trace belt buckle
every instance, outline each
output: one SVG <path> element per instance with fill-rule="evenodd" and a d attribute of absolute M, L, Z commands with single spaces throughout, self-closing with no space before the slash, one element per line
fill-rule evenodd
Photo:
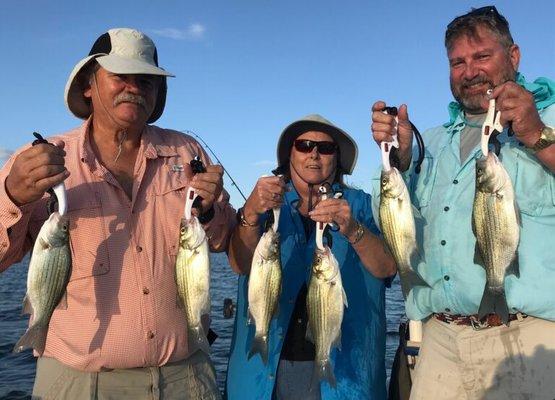
<path fill-rule="evenodd" d="M 475 331 L 479 331 L 484 329 L 489 328 L 489 326 L 487 322 L 487 318 L 485 322 L 482 322 L 478 319 L 473 316 L 470 316 L 470 324 Z"/>

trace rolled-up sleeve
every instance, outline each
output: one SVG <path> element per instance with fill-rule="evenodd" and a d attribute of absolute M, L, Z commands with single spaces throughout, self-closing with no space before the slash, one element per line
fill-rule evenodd
<path fill-rule="evenodd" d="M 13 264 L 20 261 L 32 246 L 32 236 L 29 232 L 29 221 L 34 210 L 39 202 L 35 202 L 30 204 L 19 207 L 11 200 L 7 193 L 5 184 L 13 163 L 14 155 L 0 171 L 0 271 L 3 271 Z"/>
<path fill-rule="evenodd" d="M 203 225 L 209 239 L 209 243 L 210 251 L 215 252 L 220 252 L 227 251 L 231 235 L 236 224 L 236 211 L 229 202 L 230 196 L 224 188 L 218 199 L 213 205 L 214 211 L 214 215 L 212 219 Z M 212 165 L 210 158 L 200 144 L 195 141 L 196 152 L 199 156 L 205 165 Z"/>

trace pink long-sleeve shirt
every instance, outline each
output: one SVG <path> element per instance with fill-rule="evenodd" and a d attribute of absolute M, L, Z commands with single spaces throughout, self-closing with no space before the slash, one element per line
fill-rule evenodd
<path fill-rule="evenodd" d="M 182 133 L 148 125 L 143 133 L 134 171 L 135 179 L 131 201 L 112 174 L 97 160 L 88 140 L 89 120 L 78 128 L 63 135 L 52 137 L 49 141 L 60 139 L 65 142 L 65 165 L 71 174 L 66 180 L 72 261 L 72 269 L 66 293 L 51 317 L 44 356 L 55 358 L 67 365 L 84 371 L 98 371 L 104 368 L 129 368 L 161 365 L 188 357 L 187 332 L 184 310 L 179 306 L 175 281 L 175 263 L 178 246 L 180 220 L 183 214 L 186 190 L 192 176 L 188 162 L 198 154 L 205 164 L 211 164 L 207 154 L 193 138 Z M 36 202 L 19 207 L 11 201 L 5 190 L 5 181 L 17 152 L 0 172 L 0 271 L 21 260 L 30 249 L 47 215 L 46 197 Z M 225 251 L 235 220 L 235 212 L 228 202 L 229 195 L 224 191 L 214 206 L 216 215 L 205 227 L 212 251 Z"/>

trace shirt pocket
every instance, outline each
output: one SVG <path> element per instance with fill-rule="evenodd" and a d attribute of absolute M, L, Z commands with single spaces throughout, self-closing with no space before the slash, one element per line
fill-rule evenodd
<path fill-rule="evenodd" d="M 70 281 L 106 274 L 110 270 L 106 231 L 105 226 L 101 200 L 99 194 L 95 193 L 85 198 L 80 196 L 79 201 L 72 201 L 71 192 L 68 192 L 68 214 L 70 226 L 70 239 L 72 259 L 72 269 L 70 277 Z"/>
<path fill-rule="evenodd" d="M 413 173 L 411 179 L 411 186 L 413 195 L 412 197 L 412 201 L 414 205 L 418 210 L 429 205 L 434 189 L 437 171 L 437 166 L 435 161 L 428 153 L 424 158 L 421 167 L 420 173 L 418 175 L 414 170 L 415 160 L 413 163 Z"/>
<path fill-rule="evenodd" d="M 555 215 L 555 179 L 553 175 L 538 163 L 540 162 L 532 155 L 526 154 L 523 149 L 517 153 L 516 171 L 513 180 L 517 205 L 522 213 L 530 216 L 551 215 Z"/>
<path fill-rule="evenodd" d="M 153 219 L 150 223 L 160 226 L 161 230 L 157 230 L 160 234 L 159 242 L 162 248 L 163 254 L 170 255 L 173 262 L 179 249 L 180 222 L 184 214 L 185 199 L 188 186 L 189 180 L 179 172 L 173 172 L 169 168 L 167 174 L 162 177 L 152 189 L 152 197 L 155 203 Z"/>

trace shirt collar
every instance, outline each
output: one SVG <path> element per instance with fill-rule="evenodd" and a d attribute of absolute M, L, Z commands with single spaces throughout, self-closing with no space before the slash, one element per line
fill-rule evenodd
<path fill-rule="evenodd" d="M 291 180 L 286 186 L 286 191 L 284 197 L 285 200 L 288 205 L 294 208 L 296 207 L 298 202 L 300 199 L 300 197 L 296 189 L 292 183 Z M 336 182 L 332 184 L 332 188 L 334 193 L 342 190 L 341 185 L 337 182 Z"/>
<path fill-rule="evenodd" d="M 164 138 L 163 130 L 155 126 L 146 125 L 141 138 L 141 143 L 139 152 L 144 154 L 147 159 L 155 159 L 159 157 L 168 157 L 177 156 L 178 154 L 174 146 L 171 146 L 167 144 Z M 90 134 L 90 128 L 92 121 L 92 115 L 78 128 L 80 131 L 80 136 L 79 145 L 80 153 L 79 155 L 81 160 L 89 165 L 89 167 L 94 168 L 96 156 L 90 144 L 89 136 Z"/>
<path fill-rule="evenodd" d="M 525 78 L 521 73 L 517 73 L 515 81 L 520 85 L 533 94 L 537 109 L 541 110 L 555 103 L 555 81 L 542 77 L 538 78 L 533 82 L 527 82 Z M 453 101 L 448 105 L 449 121 L 442 126 L 447 127 L 460 122 L 461 118 L 462 108 L 458 102 Z"/>

